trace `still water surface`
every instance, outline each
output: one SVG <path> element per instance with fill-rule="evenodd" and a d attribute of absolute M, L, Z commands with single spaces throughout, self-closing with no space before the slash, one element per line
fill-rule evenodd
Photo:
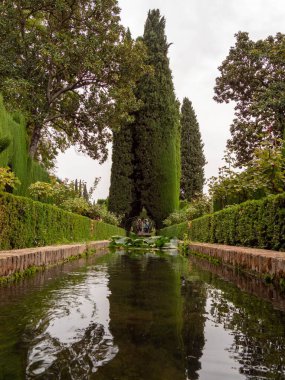
<path fill-rule="evenodd" d="M 129 253 L 115 252 L 99 258 L 87 258 L 50 269 L 18 283 L 0 288 L 0 380 L 30 379 L 119 380 L 186 380 L 285 379 L 285 298 L 269 287 L 257 281 L 193 258 L 189 260 L 172 253 L 159 254 L 133 252 Z"/>

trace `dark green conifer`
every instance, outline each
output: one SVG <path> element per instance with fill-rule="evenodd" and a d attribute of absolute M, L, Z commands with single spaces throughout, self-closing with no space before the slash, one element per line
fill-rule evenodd
<path fill-rule="evenodd" d="M 120 129 L 120 131 L 113 133 L 113 145 L 112 160 L 111 181 L 109 197 L 108 209 L 118 215 L 123 215 L 123 219 L 122 223 L 126 228 L 125 223 L 130 217 L 130 215 L 134 198 L 133 166 L 134 162 L 133 157 L 133 145 L 132 126 L 126 125 Z"/>
<path fill-rule="evenodd" d="M 196 196 L 202 193 L 205 180 L 204 175 L 205 158 L 203 150 L 203 145 L 196 115 L 191 102 L 188 98 L 184 98 L 181 110 L 181 174 L 180 195 L 181 199 L 190 201 Z"/>
<path fill-rule="evenodd" d="M 113 132 L 112 166 L 111 173 L 111 181 L 108 202 L 108 210 L 123 217 L 122 222 L 122 226 L 129 229 L 131 225 L 131 217 L 137 215 L 140 209 L 135 196 L 135 190 L 133 172 L 134 174 L 134 157 L 133 148 L 134 144 L 133 135 L 133 125 L 129 123 L 121 127 L 119 131 Z M 131 41 L 132 37 L 129 29 L 127 29 L 126 38 Z"/>
<path fill-rule="evenodd" d="M 84 182 L 83 189 L 83 197 L 88 203 L 89 199 L 89 196 L 87 188 L 87 184 L 85 183 Z"/>
<path fill-rule="evenodd" d="M 78 192 L 78 181 L 79 180 L 75 179 L 74 186 L 74 190 L 77 195 Z"/>
<path fill-rule="evenodd" d="M 169 67 L 168 51 L 169 47 L 165 33 L 165 18 L 160 16 L 159 10 L 150 10 L 146 21 L 143 40 L 148 49 L 148 64 L 153 66 L 153 74 L 146 74 L 138 85 L 137 96 L 143 102 L 143 106 L 136 114 L 134 126 L 135 181 L 136 193 L 141 206 L 145 208 L 150 216 L 159 227 L 164 219 L 178 207 L 179 198 L 180 160 L 180 128 L 178 103 L 175 96 L 171 71 Z"/>

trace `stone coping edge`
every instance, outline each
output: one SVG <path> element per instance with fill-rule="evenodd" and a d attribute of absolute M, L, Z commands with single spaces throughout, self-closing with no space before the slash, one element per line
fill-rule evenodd
<path fill-rule="evenodd" d="M 190 251 L 211 257 L 231 266 L 239 268 L 248 272 L 254 273 L 258 275 L 269 275 L 275 279 L 285 278 L 285 252 L 276 251 L 244 247 L 215 244 L 202 243 L 196 242 L 191 242 L 188 246 Z"/>
<path fill-rule="evenodd" d="M 29 268 L 34 267 L 44 267 L 54 265 L 67 260 L 71 257 L 74 257 L 82 255 L 89 250 L 96 252 L 107 248 L 109 244 L 109 241 L 106 240 L 102 241 L 97 241 L 82 243 L 70 244 L 54 246 L 50 246 L 4 251 L 0 251 L 0 277 L 6 277 L 14 275 L 12 274 L 23 272 Z"/>

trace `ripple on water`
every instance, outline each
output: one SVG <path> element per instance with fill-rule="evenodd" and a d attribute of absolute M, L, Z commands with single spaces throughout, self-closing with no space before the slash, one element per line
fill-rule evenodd
<path fill-rule="evenodd" d="M 57 380 L 67 376 L 71 379 L 82 379 L 87 377 L 89 373 L 94 373 L 101 366 L 114 358 L 118 351 L 113 342 L 113 337 L 109 328 L 110 319 L 109 315 L 110 307 L 108 297 L 110 293 L 108 286 L 108 275 L 105 267 L 101 267 L 99 271 L 91 271 L 87 273 L 84 281 L 76 285 L 72 284 L 66 288 L 55 291 L 49 305 L 45 318 L 39 321 L 31 334 L 33 338 L 29 345 L 28 360 L 26 372 L 27 378 L 31 379 L 36 377 L 56 375 Z M 77 276 L 76 272 L 72 276 Z"/>

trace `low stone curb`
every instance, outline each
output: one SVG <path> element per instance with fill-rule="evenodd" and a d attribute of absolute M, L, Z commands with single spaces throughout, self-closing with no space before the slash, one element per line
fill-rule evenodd
<path fill-rule="evenodd" d="M 191 242 L 189 246 L 190 251 L 194 251 L 201 254 L 206 255 L 219 260 L 224 263 L 231 265 L 231 266 L 240 268 L 246 271 L 254 272 L 254 273 L 262 275 L 270 275 L 276 279 L 285 278 L 285 252 L 276 251 L 243 247 L 214 244 Z"/>
<path fill-rule="evenodd" d="M 93 242 L 83 243 L 62 245 L 31 248 L 20 249 L 16 250 L 0 251 L 0 277 L 4 277 L 10 276 L 18 272 L 22 272 L 31 267 L 39 267 L 53 265 L 59 262 L 62 262 L 73 256 L 77 256 L 81 255 L 88 250 L 101 250 L 107 248 L 109 244 L 109 241 L 95 241 Z"/>

